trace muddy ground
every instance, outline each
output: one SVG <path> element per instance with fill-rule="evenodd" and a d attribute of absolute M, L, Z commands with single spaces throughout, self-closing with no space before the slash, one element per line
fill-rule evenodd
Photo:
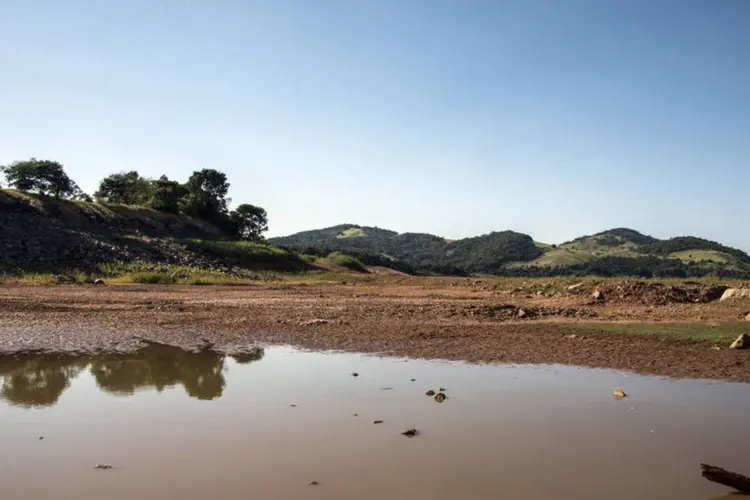
<path fill-rule="evenodd" d="M 750 351 L 730 350 L 713 340 L 692 340 L 671 336 L 612 333 L 612 325 L 636 322 L 660 324 L 737 322 L 737 334 L 750 331 L 750 323 L 737 320 L 747 312 L 748 303 L 717 301 L 723 289 L 690 283 L 680 286 L 622 281 L 573 287 L 537 282 L 503 286 L 502 282 L 471 279 L 384 276 L 362 282 L 227 286 L 91 285 L 0 285 L 0 353 L 16 355 L 38 351 L 88 354 L 136 350 L 143 346 L 142 337 L 188 348 L 208 344 L 230 349 L 255 344 L 286 344 L 313 349 L 329 349 L 475 362 L 560 363 L 630 370 L 667 376 L 723 379 L 750 382 Z"/>

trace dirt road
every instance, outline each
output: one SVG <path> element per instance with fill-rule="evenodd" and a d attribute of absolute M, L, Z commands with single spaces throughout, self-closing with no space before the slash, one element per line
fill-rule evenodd
<path fill-rule="evenodd" d="M 709 324 L 735 321 L 737 334 L 750 331 L 750 324 L 736 321 L 744 311 L 742 303 L 720 303 L 715 300 L 716 291 L 705 286 L 682 289 L 668 287 L 647 289 L 631 282 L 613 282 L 600 286 L 602 296 L 593 299 L 591 286 L 570 291 L 545 285 L 506 288 L 476 279 L 409 278 L 383 279 L 370 283 L 239 286 L 166 286 L 152 285 L 60 286 L 0 285 L 0 352 L 14 355 L 35 350 L 89 353 L 136 350 L 143 345 L 138 336 L 186 347 L 210 342 L 217 345 L 288 344 L 311 349 L 332 349 L 424 358 L 464 360 L 474 362 L 559 363 L 612 368 L 677 377 L 714 378 L 750 382 L 750 351 L 728 350 L 723 339 L 695 340 L 672 336 L 613 333 L 613 326 L 635 322 L 666 326 L 681 323 Z"/>

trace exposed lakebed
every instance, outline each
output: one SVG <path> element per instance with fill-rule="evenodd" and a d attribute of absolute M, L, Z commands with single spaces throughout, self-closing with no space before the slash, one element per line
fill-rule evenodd
<path fill-rule="evenodd" d="M 730 491 L 701 479 L 698 464 L 706 462 L 749 473 L 747 419 L 750 414 L 750 385 L 647 377 L 621 372 L 550 365 L 477 365 L 300 351 L 279 346 L 233 357 L 211 351 L 191 352 L 164 346 L 116 356 L 29 356 L 0 358 L 0 486 L 6 499 L 247 498 L 408 499 L 718 499 Z M 448 398 L 440 404 L 424 393 L 443 387 Z M 628 396 L 620 401 L 612 398 L 614 388 L 623 388 Z M 412 439 L 401 434 L 411 428 L 419 431 Z M 94 469 L 97 464 L 112 465 L 111 469 Z"/>

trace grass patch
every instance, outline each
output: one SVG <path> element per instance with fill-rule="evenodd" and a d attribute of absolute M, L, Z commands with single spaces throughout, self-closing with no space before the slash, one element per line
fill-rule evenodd
<path fill-rule="evenodd" d="M 357 228 L 353 227 L 345 230 L 340 233 L 336 238 L 343 238 L 362 237 L 366 236 L 366 232 L 361 228 Z"/>
<path fill-rule="evenodd" d="M 729 321 L 716 324 L 690 323 L 674 323 L 670 324 L 650 323 L 604 323 L 600 324 L 592 323 L 560 325 L 573 330 L 647 336 L 655 336 L 667 339 L 678 340 L 687 340 L 726 343 L 732 341 L 741 333 L 747 330 L 747 324 L 740 321 Z"/>
<path fill-rule="evenodd" d="M 139 284 L 175 284 L 177 280 L 174 275 L 170 274 L 154 272 L 145 272 L 141 273 L 134 273 L 124 277 L 127 282 Z"/>
<path fill-rule="evenodd" d="M 333 252 L 326 257 L 326 261 L 330 266 L 342 267 L 357 272 L 364 273 L 368 272 L 362 262 L 355 258 L 338 252 Z"/>

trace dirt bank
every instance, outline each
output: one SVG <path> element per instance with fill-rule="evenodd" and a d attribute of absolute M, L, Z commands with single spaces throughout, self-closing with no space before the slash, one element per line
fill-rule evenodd
<path fill-rule="evenodd" d="M 734 335 L 735 322 L 724 337 L 698 340 L 687 335 L 637 335 L 613 332 L 613 325 L 628 325 L 634 322 L 660 325 L 685 324 L 715 324 L 735 320 L 737 334 L 750 331 L 750 324 L 736 321 L 744 312 L 742 303 L 702 302 L 700 298 L 714 295 L 697 293 L 698 301 L 660 300 L 653 304 L 629 299 L 592 298 L 586 286 L 567 292 L 544 286 L 544 291 L 532 291 L 469 280 L 418 278 L 388 278 L 373 283 L 276 285 L 232 287 L 210 286 L 50 286 L 6 285 L 0 286 L 0 353 L 15 354 L 36 350 L 85 353 L 136 350 L 143 345 L 138 336 L 188 348 L 208 342 L 221 346 L 238 346 L 256 343 L 287 344 L 314 349 L 336 349 L 414 357 L 465 360 L 474 362 L 559 363 L 612 368 L 679 377 L 715 378 L 750 382 L 750 351 L 727 350 L 725 341 Z M 604 290 L 632 286 L 620 283 Z"/>

